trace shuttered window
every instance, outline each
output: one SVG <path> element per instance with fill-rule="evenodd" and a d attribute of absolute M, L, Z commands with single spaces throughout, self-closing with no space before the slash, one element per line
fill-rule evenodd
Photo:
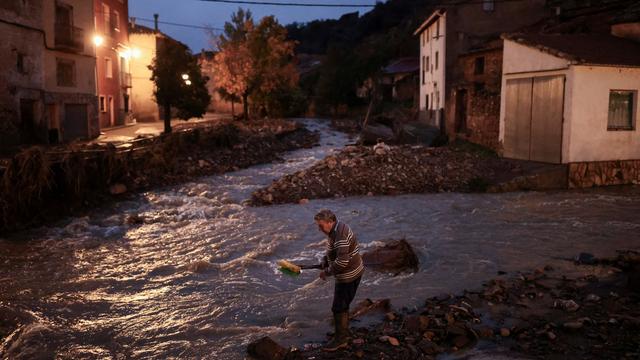
<path fill-rule="evenodd" d="M 636 96 L 635 91 L 617 90 L 611 90 L 609 98 L 608 125 L 608 130 L 634 130 L 634 124 L 633 117 L 634 113 L 634 103 Z"/>

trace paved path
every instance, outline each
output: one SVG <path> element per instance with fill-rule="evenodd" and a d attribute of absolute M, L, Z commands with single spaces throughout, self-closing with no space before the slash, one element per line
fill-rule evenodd
<path fill-rule="evenodd" d="M 164 129 L 164 122 L 160 121 L 159 122 L 143 123 L 138 123 L 112 128 L 102 129 L 100 136 L 91 142 L 103 143 L 108 142 L 124 142 L 132 140 L 139 136 L 156 136 L 162 133 Z M 182 128 L 200 125 L 203 123 L 214 121 L 220 119 L 227 118 L 231 115 L 226 114 L 212 113 L 207 113 L 201 118 L 193 118 L 186 121 L 177 119 L 172 120 L 171 122 L 174 129 L 178 127 Z"/>

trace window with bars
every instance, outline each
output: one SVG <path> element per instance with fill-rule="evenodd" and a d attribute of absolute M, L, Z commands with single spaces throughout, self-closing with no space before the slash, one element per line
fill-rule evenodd
<path fill-rule="evenodd" d="M 634 104 L 637 97 L 636 91 L 626 90 L 610 90 L 608 116 L 608 122 L 607 126 L 608 130 L 634 130 Z"/>

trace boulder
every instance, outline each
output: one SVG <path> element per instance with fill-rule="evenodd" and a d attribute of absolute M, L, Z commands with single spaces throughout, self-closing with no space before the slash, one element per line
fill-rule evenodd
<path fill-rule="evenodd" d="M 405 239 L 388 241 L 385 245 L 363 253 L 363 260 L 366 268 L 384 272 L 400 273 L 404 271 L 417 271 L 419 263 L 417 256 L 409 243 Z"/>
<path fill-rule="evenodd" d="M 395 136 L 393 130 L 389 127 L 384 125 L 378 124 L 371 124 L 362 129 L 360 136 L 360 142 L 366 145 L 372 145 L 376 144 L 380 140 L 389 143 L 393 142 Z"/>
<path fill-rule="evenodd" d="M 370 299 L 365 299 L 357 304 L 351 312 L 350 314 L 350 318 L 354 318 L 358 317 L 374 312 L 378 311 L 386 313 L 390 310 L 390 299 L 384 299 L 375 301 L 375 302 Z"/>
<path fill-rule="evenodd" d="M 287 357 L 288 350 L 277 343 L 269 337 L 264 337 L 249 344 L 247 350 L 249 355 L 254 358 L 258 360 L 283 360 Z"/>

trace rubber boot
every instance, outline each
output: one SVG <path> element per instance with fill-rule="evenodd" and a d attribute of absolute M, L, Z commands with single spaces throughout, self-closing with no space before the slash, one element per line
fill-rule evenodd
<path fill-rule="evenodd" d="M 348 312 L 342 312 L 340 313 L 334 313 L 334 319 L 335 333 L 334 338 L 322 349 L 328 352 L 332 352 L 348 347 L 349 333 L 349 321 Z"/>

